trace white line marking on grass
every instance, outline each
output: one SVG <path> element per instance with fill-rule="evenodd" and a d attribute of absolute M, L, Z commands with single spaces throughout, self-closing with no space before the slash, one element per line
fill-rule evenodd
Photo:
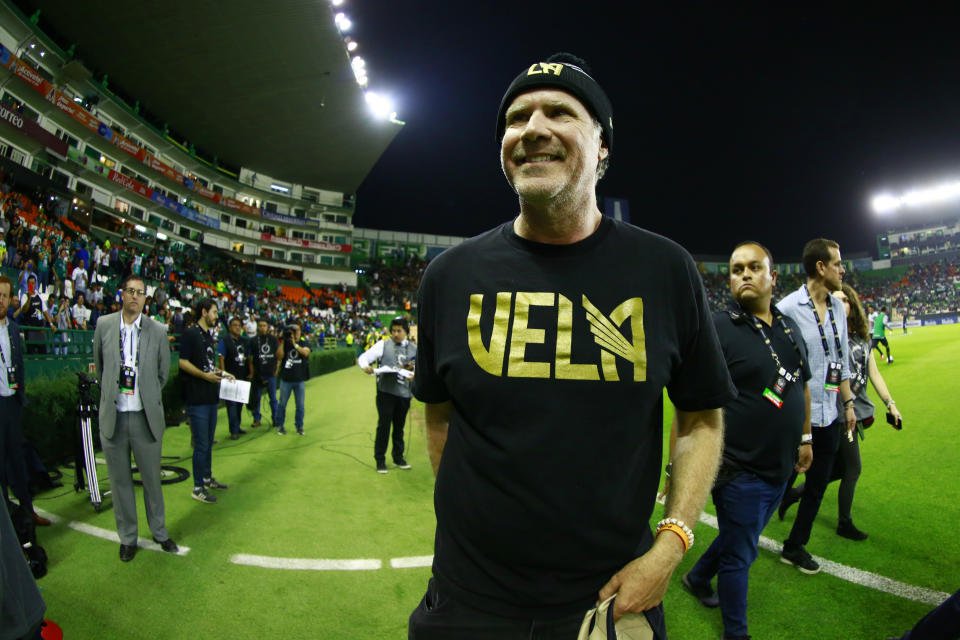
<path fill-rule="evenodd" d="M 104 529 L 76 521 L 68 522 L 68 527 L 80 532 L 120 544 L 120 540 L 118 534 L 114 531 Z M 137 541 L 137 545 L 139 549 L 163 552 L 161 546 L 150 539 L 140 537 Z M 179 544 L 179 550 L 175 553 L 170 555 L 186 556 L 189 552 L 190 548 Z"/>
<path fill-rule="evenodd" d="M 51 513 L 39 508 L 34 507 L 35 512 L 39 515 L 50 520 L 53 523 L 59 523 L 61 520 L 61 518 L 55 514 Z"/>
<path fill-rule="evenodd" d="M 316 571 L 335 570 L 355 571 L 360 570 L 378 570 L 382 568 L 382 561 L 378 559 L 323 559 L 274 557 L 244 554 L 236 554 L 230 557 L 230 563 L 266 568 L 292 570 L 312 570 Z"/>
<path fill-rule="evenodd" d="M 390 566 L 393 568 L 412 568 L 431 567 L 433 562 L 433 555 L 426 556 L 419 556 L 394 558 L 390 560 Z"/>
<path fill-rule="evenodd" d="M 904 598 L 934 606 L 938 606 L 948 598 L 951 594 L 912 585 L 866 571 L 845 565 L 814 555 L 813 558 L 821 565 L 821 571 L 847 581 Z M 764 536 L 760 536 L 758 547 L 779 555 L 782 550 L 782 544 Z M 701 513 L 700 521 L 713 528 L 718 528 L 718 522 L 716 517 L 707 513 Z"/>

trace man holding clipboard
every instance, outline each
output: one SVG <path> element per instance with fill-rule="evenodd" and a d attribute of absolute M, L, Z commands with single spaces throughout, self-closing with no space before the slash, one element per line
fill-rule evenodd
<path fill-rule="evenodd" d="M 218 306 L 211 298 L 203 298 L 197 304 L 194 311 L 198 320 L 197 324 L 186 331 L 181 338 L 179 368 L 182 374 L 186 374 L 182 381 L 182 390 L 194 440 L 193 463 L 194 488 L 192 494 L 193 499 L 213 505 L 218 499 L 209 493 L 208 489 L 228 489 L 227 485 L 218 482 L 212 475 L 212 447 L 216 426 L 220 384 L 222 379 L 235 380 L 234 376 L 217 367 L 216 339 L 212 332 L 217 326 Z"/>

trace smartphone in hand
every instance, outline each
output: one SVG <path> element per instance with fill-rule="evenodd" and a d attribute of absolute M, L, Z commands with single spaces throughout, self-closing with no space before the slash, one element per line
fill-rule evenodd
<path fill-rule="evenodd" d="M 895 417 L 891 412 L 886 412 L 886 418 L 887 422 L 896 430 L 902 430 L 902 420 Z"/>

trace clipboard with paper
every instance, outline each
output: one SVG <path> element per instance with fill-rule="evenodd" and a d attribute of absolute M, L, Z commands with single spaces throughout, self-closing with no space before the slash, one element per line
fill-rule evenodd
<path fill-rule="evenodd" d="M 220 380 L 219 394 L 219 398 L 227 401 L 238 402 L 243 404 L 247 404 L 249 400 L 251 385 L 250 381 L 240 380 L 231 380 L 224 378 Z"/>

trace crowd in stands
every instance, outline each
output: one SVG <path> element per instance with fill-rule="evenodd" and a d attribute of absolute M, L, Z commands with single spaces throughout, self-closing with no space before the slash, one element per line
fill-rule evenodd
<path fill-rule="evenodd" d="M 96 239 L 68 219 L 65 208 L 44 207 L 50 196 L 43 192 L 19 193 L 4 183 L 0 188 L 0 260 L 17 288 L 9 312 L 22 325 L 38 327 L 27 335 L 29 352 L 44 353 L 43 348 L 30 348 L 29 342 L 44 340 L 39 330 L 47 326 L 59 332 L 52 355 L 76 353 L 65 330 L 94 330 L 99 317 L 120 309 L 119 282 L 128 274 L 143 275 L 150 291 L 143 311 L 166 326 L 173 342 L 195 321 L 190 306 L 202 296 L 216 299 L 224 328 L 231 317 L 240 317 L 249 336 L 254 334 L 257 318 L 265 318 L 277 334 L 285 324 L 300 322 L 305 337 L 315 347 L 343 344 L 362 346 L 379 338 L 383 330 L 377 314 L 368 307 L 366 294 L 346 286 L 301 288 L 281 285 L 268 289 L 258 284 L 259 279 L 252 269 L 239 269 L 236 259 L 227 255 L 213 254 L 182 244 L 147 247 L 125 237 Z M 378 306 L 389 304 L 397 308 L 413 299 L 423 264 L 419 261 L 396 267 L 380 264 L 373 286 Z M 18 311 L 29 300 L 38 300 L 36 322 L 19 316 Z"/>
<path fill-rule="evenodd" d="M 878 310 L 885 307 L 890 311 L 891 316 L 898 320 L 906 313 L 909 318 L 918 318 L 925 315 L 960 312 L 960 261 L 943 259 L 935 263 L 912 265 L 902 275 L 899 270 L 888 276 L 870 277 L 853 270 L 846 272 L 844 282 L 851 285 L 858 293 L 865 309 Z M 718 311 L 725 309 L 731 300 L 727 275 L 706 273 L 703 278 L 711 310 Z M 806 281 L 800 274 L 779 275 L 774 298 L 778 299 L 801 286 Z"/>

